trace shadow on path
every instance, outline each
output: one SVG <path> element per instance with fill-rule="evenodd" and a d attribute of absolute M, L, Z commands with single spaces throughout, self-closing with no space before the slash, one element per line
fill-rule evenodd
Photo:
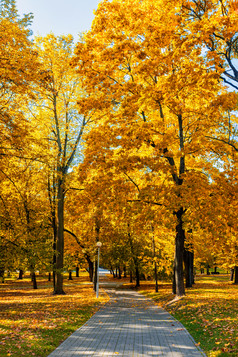
<path fill-rule="evenodd" d="M 103 281 L 101 284 L 110 296 L 110 301 L 105 305 L 85 324 L 76 331 L 53 352 L 48 357 L 57 357 L 64 356 L 70 357 L 91 356 L 95 357 L 104 356 L 113 356 L 140 357 L 144 356 L 169 357 L 200 357 L 206 355 L 196 346 L 194 341 L 185 328 L 167 312 L 163 309 L 156 306 L 151 299 L 147 298 L 133 290 L 120 289 L 122 284 L 113 282 L 107 282 Z"/>

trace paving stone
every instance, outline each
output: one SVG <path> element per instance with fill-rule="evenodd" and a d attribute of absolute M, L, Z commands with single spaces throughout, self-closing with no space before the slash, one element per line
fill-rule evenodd
<path fill-rule="evenodd" d="M 122 357 L 197 357 L 206 356 L 204 352 L 196 345 L 194 340 L 181 323 L 176 320 L 167 312 L 163 309 L 154 305 L 153 301 L 132 290 L 108 289 L 107 292 L 110 296 L 110 301 L 99 310 L 91 319 L 68 338 L 55 350 L 48 357 L 111 357 L 115 356 Z"/>

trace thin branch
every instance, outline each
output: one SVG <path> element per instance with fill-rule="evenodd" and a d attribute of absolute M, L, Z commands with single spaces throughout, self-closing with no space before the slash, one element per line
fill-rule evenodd
<path fill-rule="evenodd" d="M 139 187 L 129 175 L 125 172 L 124 173 L 126 177 L 127 175 L 127 177 L 136 187 L 139 193 L 140 193 L 140 191 Z"/>
<path fill-rule="evenodd" d="M 142 200 L 138 199 L 134 200 L 127 200 L 127 202 L 137 202 L 151 204 L 161 206 L 163 206 L 163 204 L 155 202 Z"/>

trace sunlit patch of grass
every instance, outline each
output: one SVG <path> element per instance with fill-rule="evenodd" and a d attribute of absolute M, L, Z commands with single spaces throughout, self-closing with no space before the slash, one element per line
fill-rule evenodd
<path fill-rule="evenodd" d="M 0 317 L 0 357 L 15 356 L 13 357 L 28 356 L 45 357 L 52 351 L 73 332 L 85 323 L 100 306 L 110 299 L 106 295 L 101 289 L 99 299 L 96 299 L 95 294 L 86 274 L 81 274 L 79 278 L 74 278 L 74 281 L 65 281 L 65 287 L 66 295 L 52 295 L 52 284 L 48 282 L 46 278 L 41 278 L 38 283 L 38 289 L 33 291 L 30 279 L 25 279 L 21 281 L 13 280 L 7 280 L 5 284 L 0 284 L 0 302 L 1 306 Z"/>
<path fill-rule="evenodd" d="M 171 293 L 171 285 L 160 289 L 158 293 L 151 292 L 151 289 L 142 285 L 143 293 L 156 301 L 159 305 L 164 306 L 176 319 L 180 320 L 197 342 L 209 357 L 238 357 L 238 286 L 230 283 L 228 275 L 215 275 L 213 276 L 197 276 L 195 287 L 187 289 L 185 297 L 170 304 L 174 297 Z"/>

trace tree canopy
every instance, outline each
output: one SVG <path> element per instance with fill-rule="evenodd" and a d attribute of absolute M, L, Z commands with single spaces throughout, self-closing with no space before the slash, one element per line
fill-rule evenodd
<path fill-rule="evenodd" d="M 82 35 L 75 47 L 71 35 L 58 37 L 51 33 L 43 38 L 28 39 L 31 14 L 19 20 L 14 1 L 5 1 L 0 20 L 1 42 L 1 152 L 1 246 L 6 247 L 0 270 L 8 269 L 7 258 L 14 247 L 16 262 L 12 268 L 23 267 L 33 272 L 39 268 L 54 272 L 54 293 L 63 294 L 63 270 L 88 263 L 91 279 L 97 240 L 102 242 L 102 263 L 109 269 L 129 272 L 136 277 L 138 286 L 140 276 L 174 276 L 173 292 L 180 296 L 185 295 L 184 270 L 186 286 L 193 283 L 191 263 L 199 267 L 219 264 L 227 268 L 238 267 L 237 226 L 236 218 L 237 196 L 237 84 L 238 78 L 237 55 L 237 1 L 206 0 L 196 1 L 134 0 L 111 0 L 104 0 L 99 3 L 91 29 Z M 44 260 L 40 266 L 37 259 Z"/>

